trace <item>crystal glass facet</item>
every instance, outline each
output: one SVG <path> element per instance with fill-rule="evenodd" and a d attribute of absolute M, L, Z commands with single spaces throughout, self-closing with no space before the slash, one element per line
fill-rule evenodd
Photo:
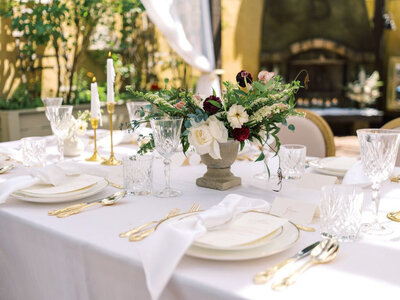
<path fill-rule="evenodd" d="M 57 137 L 59 142 L 60 160 L 64 160 L 64 141 L 69 138 L 71 133 L 70 129 L 72 125 L 72 112 L 73 106 L 61 106 L 59 107 L 49 107 L 48 109 L 49 117 L 51 125 L 53 132 Z"/>
<path fill-rule="evenodd" d="M 126 192 L 131 195 L 146 195 L 150 194 L 152 189 L 153 175 L 153 155 L 134 155 L 132 156 L 127 156 L 123 158 L 123 185 Z"/>
<path fill-rule="evenodd" d="M 166 185 L 164 189 L 155 194 L 160 197 L 172 197 L 179 196 L 182 192 L 172 189 L 170 186 L 170 165 L 171 161 L 170 159 L 173 154 L 178 147 L 180 140 L 181 129 L 183 118 L 156 118 L 151 120 L 151 125 L 153 132 L 153 136 L 155 144 L 155 147 L 159 154 L 164 157 L 164 169 L 166 181 Z"/>
<path fill-rule="evenodd" d="M 45 113 L 48 120 L 50 120 L 49 114 L 48 112 L 48 108 L 51 107 L 57 107 L 61 106 L 63 99 L 62 97 L 57 97 L 53 98 L 46 98 L 42 99 L 43 103 L 45 107 Z"/>
<path fill-rule="evenodd" d="M 300 179 L 301 175 L 305 172 L 306 146 L 302 145 L 290 144 L 281 145 L 279 153 L 283 178 L 288 179 Z"/>
<path fill-rule="evenodd" d="M 320 222 L 321 236 L 329 238 L 335 238 L 341 241 L 353 241 L 357 240 L 361 224 L 363 195 L 361 188 L 353 185 L 332 185 L 322 187 L 322 198 L 320 202 Z"/>
<path fill-rule="evenodd" d="M 372 200 L 375 205 L 375 217 L 372 223 L 364 228 L 366 233 L 379 235 L 388 234 L 392 231 L 378 221 L 378 215 L 380 200 L 380 188 L 382 182 L 388 179 L 394 168 L 399 147 L 400 137 L 400 131 L 384 129 L 362 129 L 357 130 L 357 134 L 360 146 L 360 151 L 363 170 L 366 175 L 372 182 Z"/>
<path fill-rule="evenodd" d="M 46 153 L 46 139 L 42 137 L 28 137 L 21 139 L 22 157 L 24 166 L 33 167 L 41 167 L 45 165 Z"/>

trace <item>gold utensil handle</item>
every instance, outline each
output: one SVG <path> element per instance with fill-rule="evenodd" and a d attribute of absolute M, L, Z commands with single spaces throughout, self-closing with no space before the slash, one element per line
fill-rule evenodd
<path fill-rule="evenodd" d="M 315 228 L 303 225 L 297 224 L 294 225 L 300 230 L 307 232 L 314 232 L 316 231 Z"/>
<path fill-rule="evenodd" d="M 265 283 L 273 277 L 277 271 L 285 266 L 290 263 L 296 260 L 292 258 L 289 258 L 285 260 L 276 265 L 269 268 L 257 274 L 253 277 L 253 282 L 256 284 L 263 284 Z"/>
<path fill-rule="evenodd" d="M 152 228 L 146 230 L 140 233 L 135 235 L 131 235 L 129 238 L 129 241 L 136 242 L 136 241 L 140 241 L 148 236 L 156 230 L 156 227 L 152 227 Z"/>
<path fill-rule="evenodd" d="M 77 214 L 83 210 L 91 206 L 98 204 L 101 204 L 98 202 L 92 202 L 94 203 L 86 204 L 78 208 L 70 210 L 57 214 L 55 215 L 59 218 L 62 218 L 67 217 L 72 215 Z"/>
<path fill-rule="evenodd" d="M 130 236 L 139 232 L 143 229 L 147 227 L 152 224 L 157 223 L 157 221 L 152 221 L 141 225 L 137 227 L 127 231 L 120 234 L 119 237 L 123 238 L 126 237 L 130 237 Z"/>
<path fill-rule="evenodd" d="M 283 278 L 277 282 L 272 284 L 272 288 L 275 290 L 279 290 L 285 288 L 286 288 L 296 282 L 297 280 L 303 272 L 317 262 L 314 261 L 316 260 L 309 260 L 297 269 L 287 276 Z"/>
<path fill-rule="evenodd" d="M 60 209 L 52 210 L 48 211 L 48 215 L 52 216 L 72 210 L 78 209 L 88 204 L 86 203 L 81 203 L 73 205 Z"/>

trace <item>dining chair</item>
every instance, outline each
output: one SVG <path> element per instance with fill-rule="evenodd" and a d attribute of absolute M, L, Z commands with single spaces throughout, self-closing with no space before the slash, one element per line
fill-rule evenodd
<path fill-rule="evenodd" d="M 400 117 L 398 117 L 388 122 L 382 126 L 382 129 L 393 129 L 400 130 Z M 400 166 L 400 150 L 397 156 L 396 165 L 396 166 Z"/>
<path fill-rule="evenodd" d="M 301 144 L 307 146 L 307 156 L 323 157 L 335 155 L 335 149 L 334 136 L 330 127 L 326 121 L 320 116 L 309 110 L 303 109 L 295 109 L 299 112 L 305 113 L 305 117 L 296 116 L 292 116 L 287 119 L 287 124 L 292 124 L 296 127 L 294 131 L 289 130 L 287 126 L 281 125 L 281 129 L 278 135 L 281 144 Z"/>

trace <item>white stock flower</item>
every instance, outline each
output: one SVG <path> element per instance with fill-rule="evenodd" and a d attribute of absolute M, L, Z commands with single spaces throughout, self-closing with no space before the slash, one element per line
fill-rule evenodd
<path fill-rule="evenodd" d="M 249 117 L 244 107 L 240 105 L 235 104 L 233 105 L 232 105 L 227 114 L 227 118 L 230 124 L 233 129 L 237 128 L 241 128 L 244 123 L 248 122 Z"/>

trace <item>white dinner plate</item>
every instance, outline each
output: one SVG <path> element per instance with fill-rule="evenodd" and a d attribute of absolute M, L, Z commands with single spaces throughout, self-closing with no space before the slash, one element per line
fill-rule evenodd
<path fill-rule="evenodd" d="M 46 185 L 35 185 L 27 189 L 22 189 L 17 191 L 19 195 L 24 195 L 29 197 L 38 198 L 51 198 L 69 196 L 69 197 L 80 194 L 88 192 L 92 189 L 95 189 L 97 184 L 104 181 L 105 179 L 101 177 L 95 176 L 90 177 L 91 180 L 84 185 L 83 186 L 84 182 L 79 183 L 79 186 L 72 186 L 64 185 L 64 191 L 59 191 L 51 193 L 48 193 L 49 188 L 52 189 L 53 187 Z M 79 176 L 79 177 L 72 179 L 68 179 L 75 182 L 80 179 L 85 179 Z M 29 191 L 32 190 L 34 191 Z"/>
<path fill-rule="evenodd" d="M 221 240 L 232 239 L 231 231 L 226 229 L 222 230 L 208 231 L 206 234 L 206 241 L 208 237 L 208 242 L 204 242 L 204 235 L 193 242 L 194 246 L 201 248 L 213 250 L 236 251 L 246 250 L 262 246 L 268 243 L 273 239 L 279 236 L 282 232 L 283 224 L 288 221 L 277 216 L 273 216 L 267 213 L 255 211 L 249 211 L 244 213 L 246 216 L 242 214 L 237 217 L 246 217 L 246 219 L 240 222 L 238 218 L 237 220 L 241 223 L 235 223 L 240 226 L 235 229 L 232 228 L 234 234 L 236 235 L 235 240 L 235 245 L 225 245 L 220 243 Z M 266 226 L 272 222 L 276 222 L 274 231 L 266 230 Z M 255 231 L 258 233 L 252 237 L 251 233 Z M 246 234 L 248 231 L 250 235 Z"/>
<path fill-rule="evenodd" d="M 288 222 L 283 225 L 279 235 L 275 236 L 266 243 L 261 246 L 255 248 L 238 251 L 217 250 L 207 249 L 193 245 L 187 250 L 186 255 L 203 259 L 225 261 L 235 261 L 255 259 L 272 255 L 284 251 L 290 247 L 298 240 L 300 233 L 296 226 L 292 222 Z"/>
<path fill-rule="evenodd" d="M 315 159 L 308 161 L 309 166 L 314 170 L 320 173 L 328 175 L 338 176 L 343 177 L 350 168 L 352 166 L 349 164 L 345 166 L 345 165 L 338 164 L 336 167 L 333 163 L 336 161 L 335 160 L 341 159 L 343 158 L 337 157 L 325 157 L 327 158 Z M 325 166 L 329 163 L 330 167 Z M 356 161 L 356 159 L 354 159 L 354 164 Z M 353 158 L 348 158 L 351 159 Z"/>
<path fill-rule="evenodd" d="M 80 193 L 66 193 L 61 196 L 56 195 L 56 196 L 50 198 L 29 196 L 19 192 L 14 192 L 11 196 L 19 200 L 31 202 L 42 203 L 59 203 L 72 201 L 82 199 L 91 196 L 100 192 L 108 186 L 108 181 L 104 180 L 97 183 L 92 187 L 84 190 Z"/>
<path fill-rule="evenodd" d="M 287 249 L 291 246 L 298 240 L 300 233 L 297 227 L 289 221 L 288 221 L 279 228 L 264 238 L 255 241 L 248 245 L 242 245 L 233 247 L 228 250 L 224 249 L 219 249 L 213 248 L 208 245 L 207 246 L 194 242 L 194 244 L 187 250 L 186 255 L 199 258 L 214 260 L 232 261 L 241 260 L 246 260 L 259 258 L 272 255 L 283 251 Z M 182 219 L 197 213 L 193 213 L 183 217 L 178 215 L 177 218 Z M 175 218 L 171 218 L 166 221 L 166 223 L 173 221 Z M 256 213 L 269 214 L 265 212 L 253 212 Z"/>

